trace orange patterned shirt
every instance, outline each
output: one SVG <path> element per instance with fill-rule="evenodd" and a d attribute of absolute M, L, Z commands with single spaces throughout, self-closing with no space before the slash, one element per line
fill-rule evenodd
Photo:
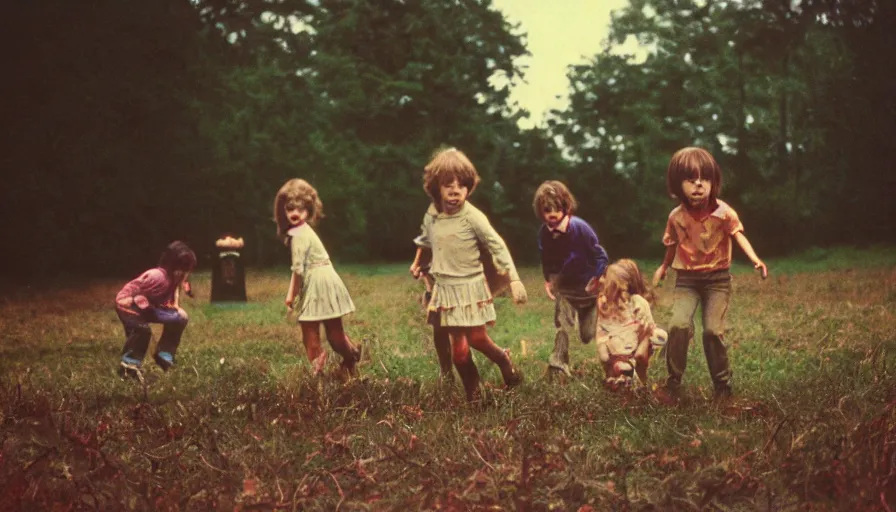
<path fill-rule="evenodd" d="M 684 206 L 680 205 L 671 211 L 663 237 L 663 245 L 676 247 L 672 268 L 678 270 L 709 272 L 729 268 L 732 254 L 732 236 L 744 230 L 737 214 L 730 206 L 721 200 L 717 200 L 717 208 L 703 220 L 696 219 Z"/>

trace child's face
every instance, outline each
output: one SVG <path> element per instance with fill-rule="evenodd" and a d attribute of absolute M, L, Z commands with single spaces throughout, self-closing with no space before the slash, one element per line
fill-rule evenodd
<path fill-rule="evenodd" d="M 308 216 L 308 211 L 302 203 L 297 203 L 289 202 L 285 207 L 285 213 L 290 225 L 294 226 L 298 225 L 307 220 Z"/>
<path fill-rule="evenodd" d="M 685 179 L 682 183 L 682 190 L 689 205 L 693 208 L 703 207 L 707 206 L 712 190 L 712 184 L 710 180 L 701 176 L 698 176 L 691 179 Z"/>
<path fill-rule="evenodd" d="M 442 211 L 450 215 L 458 212 L 464 204 L 467 198 L 469 191 L 467 187 L 460 184 L 456 178 L 451 183 L 440 185 L 440 191 L 442 202 Z"/>
<path fill-rule="evenodd" d="M 554 229 L 560 224 L 564 217 L 564 212 L 555 205 L 546 205 L 542 210 L 542 217 L 543 221 L 549 228 Z"/>

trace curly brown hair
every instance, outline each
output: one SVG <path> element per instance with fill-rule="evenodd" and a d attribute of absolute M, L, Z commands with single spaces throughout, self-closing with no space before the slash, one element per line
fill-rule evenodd
<path fill-rule="evenodd" d="M 670 195 L 682 203 L 687 203 L 682 187 L 682 182 L 686 180 L 701 177 L 710 181 L 712 185 L 708 204 L 712 206 L 717 204 L 716 201 L 722 190 L 722 177 L 720 167 L 712 155 L 706 149 L 695 147 L 687 147 L 677 151 L 671 158 L 667 171 L 667 189 Z"/>
<path fill-rule="evenodd" d="M 475 167 L 465 154 L 455 148 L 438 150 L 424 169 L 424 189 L 433 202 L 439 212 L 442 208 L 440 187 L 451 183 L 456 179 L 460 185 L 468 189 L 468 196 L 471 195 L 481 180 Z"/>
<path fill-rule="evenodd" d="M 307 210 L 308 214 L 306 221 L 310 226 L 315 226 L 323 216 L 323 205 L 315 188 L 303 179 L 291 179 L 284 184 L 276 194 L 273 206 L 274 221 L 277 225 L 277 236 L 284 241 L 287 237 L 286 233 L 291 226 L 286 214 L 287 207 L 296 205 Z"/>
<path fill-rule="evenodd" d="M 576 199 L 565 184 L 559 181 L 554 180 L 550 180 L 542 183 L 536 191 L 533 202 L 533 208 L 537 218 L 542 219 L 544 211 L 549 208 L 561 211 L 566 215 L 573 215 L 577 207 Z"/>

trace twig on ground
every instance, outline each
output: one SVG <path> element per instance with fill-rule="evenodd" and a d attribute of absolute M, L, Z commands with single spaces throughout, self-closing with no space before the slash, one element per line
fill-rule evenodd
<path fill-rule="evenodd" d="M 478 450 L 475 446 L 475 445 L 471 444 L 471 446 L 476 454 L 483 463 L 493 471 L 496 471 L 495 468 L 484 459 Z"/>
<path fill-rule="evenodd" d="M 763 452 L 767 452 L 771 444 L 772 444 L 781 428 L 785 423 L 789 421 L 789 417 L 786 417 L 779 421 L 774 430 L 772 434 L 766 443 L 763 448 Z"/>
<path fill-rule="evenodd" d="M 226 474 L 226 471 L 220 469 L 208 463 L 203 454 L 200 454 L 200 459 L 210 468 L 223 474 Z"/>

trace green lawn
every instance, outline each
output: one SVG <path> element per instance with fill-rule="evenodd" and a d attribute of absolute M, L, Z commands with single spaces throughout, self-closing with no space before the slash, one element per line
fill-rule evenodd
<path fill-rule="evenodd" d="M 365 348 L 359 379 L 344 382 L 331 372 L 324 378 L 311 378 L 295 324 L 281 305 L 289 279 L 287 269 L 248 271 L 248 304 L 209 305 L 209 275 L 200 273 L 192 279 L 198 297 L 182 301 L 191 318 L 174 371 L 164 374 L 148 360 L 147 385 L 118 379 L 115 370 L 124 336 L 111 306 L 122 281 L 91 281 L 56 289 L 36 285 L 5 290 L 0 298 L 0 510 L 274 510 L 490 509 L 549 510 L 668 509 L 685 510 L 896 509 L 896 321 L 896 252 L 892 248 L 812 250 L 794 258 L 768 261 L 772 276 L 763 282 L 747 265 L 736 266 L 728 336 L 736 399 L 722 408 L 709 405 L 711 386 L 700 342 L 692 343 L 685 383 L 687 400 L 676 406 L 664 405 L 650 392 L 636 394 L 604 392 L 594 345 L 572 345 L 573 378 L 565 383 L 548 383 L 543 372 L 553 343 L 552 304 L 543 294 L 539 268 L 521 269 L 531 300 L 521 307 L 497 298 L 498 322 L 489 332 L 498 344 L 509 349 L 527 379 L 519 389 L 503 391 L 498 368 L 477 356 L 485 388 L 482 403 L 466 404 L 460 383 L 439 383 L 436 357 L 418 299 L 422 286 L 406 275 L 407 265 L 337 266 L 359 310 L 345 320 L 348 334 Z M 662 327 L 670 312 L 671 280 L 660 289 L 654 316 Z M 666 374 L 660 359 L 649 370 L 654 384 Z M 657 262 L 639 262 L 650 276 Z"/>

